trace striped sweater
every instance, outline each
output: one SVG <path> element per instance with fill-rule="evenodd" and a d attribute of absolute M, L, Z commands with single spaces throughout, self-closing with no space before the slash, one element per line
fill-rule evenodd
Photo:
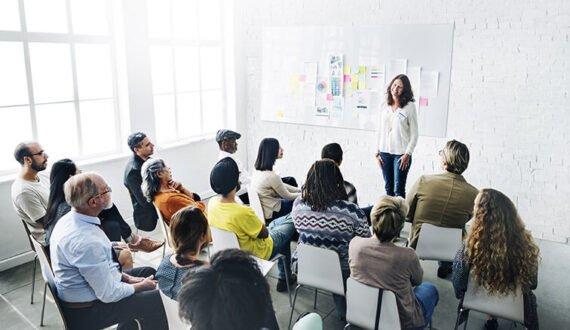
<path fill-rule="evenodd" d="M 341 200 L 335 201 L 324 211 L 313 211 L 310 206 L 301 201 L 301 196 L 295 200 L 293 207 L 292 216 L 295 228 L 300 233 L 298 243 L 307 244 L 336 251 L 339 256 L 341 265 L 343 272 L 349 272 L 348 257 L 348 246 L 353 237 L 357 236 L 366 237 L 371 237 L 365 214 L 356 204 Z M 292 266 L 295 273 L 297 269 L 297 254 L 295 250 L 292 260 Z"/>

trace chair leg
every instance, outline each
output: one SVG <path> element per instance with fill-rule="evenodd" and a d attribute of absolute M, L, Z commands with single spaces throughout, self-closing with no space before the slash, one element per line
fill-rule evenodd
<path fill-rule="evenodd" d="M 299 289 L 301 285 L 297 285 L 297 288 L 296 286 L 295 290 L 292 303 L 290 317 L 288 327 L 287 329 L 291 329 L 292 317 L 293 317 L 294 307 L 296 300 L 298 289 Z"/>
<path fill-rule="evenodd" d="M 35 286 L 36 265 L 37 263 L 37 254 L 36 254 L 33 261 L 33 267 L 32 280 L 31 297 L 30 304 L 33 304 L 33 297 Z"/>
<path fill-rule="evenodd" d="M 458 308 L 457 316 L 455 324 L 454 330 L 457 330 L 459 326 L 459 323 L 462 310 L 461 308 Z"/>
<path fill-rule="evenodd" d="M 468 329 L 467 328 L 467 326 L 469 314 L 467 314 L 465 319 L 464 330 Z"/>
<path fill-rule="evenodd" d="M 44 286 L 43 302 L 42 307 L 41 317 L 40 326 L 42 327 L 44 326 L 43 322 L 44 320 L 45 304 L 46 300 L 47 286 L 47 281 Z"/>
<path fill-rule="evenodd" d="M 315 287 L 314 302 L 314 310 L 316 310 L 317 306 L 317 290 Z"/>
<path fill-rule="evenodd" d="M 429 324 L 429 329 L 432 330 L 432 319 L 430 319 Z"/>

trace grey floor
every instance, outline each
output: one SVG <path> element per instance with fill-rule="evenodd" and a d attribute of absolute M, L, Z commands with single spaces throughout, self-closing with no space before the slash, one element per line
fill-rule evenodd
<path fill-rule="evenodd" d="M 539 318 L 541 329 L 570 329 L 570 281 L 565 280 L 570 274 L 570 245 L 566 245 L 547 241 L 537 240 L 541 250 L 542 259 L 539 270 L 539 284 L 535 293 L 537 297 Z M 34 303 L 30 305 L 30 298 L 32 279 L 32 263 L 28 263 L 0 273 L 0 329 L 39 329 L 44 284 L 38 266 L 36 272 Z M 451 281 L 439 279 L 436 275 L 437 263 L 430 261 L 422 261 L 424 272 L 424 281 L 430 281 L 438 288 L 440 299 L 433 316 L 432 323 L 434 329 L 453 329 L 458 301 L 454 296 Z M 342 329 L 345 325 L 335 317 L 332 297 L 328 294 L 318 292 L 317 312 L 324 318 L 324 329 Z M 275 291 L 276 280 L 270 276 L 268 280 L 278 321 L 281 329 L 286 329 L 289 321 L 290 309 L 287 294 Z M 43 329 L 62 329 L 62 323 L 52 298 L 48 291 L 47 297 L 44 324 Z M 299 290 L 293 321 L 301 313 L 313 310 L 314 290 Z M 149 254 L 135 253 L 135 266 L 158 266 L 162 256 L 162 249 Z M 468 329 L 481 329 L 487 316 L 474 312 L 470 314 Z M 162 235 L 158 229 L 148 235 L 159 240 Z M 501 320 L 499 324 L 501 329 L 511 328 L 511 324 Z M 276 270 L 271 270 L 274 276 Z"/>

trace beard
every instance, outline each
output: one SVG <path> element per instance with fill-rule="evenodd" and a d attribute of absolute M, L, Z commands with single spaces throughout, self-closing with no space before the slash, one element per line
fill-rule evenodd
<path fill-rule="evenodd" d="M 48 162 L 44 162 L 40 164 L 36 164 L 35 162 L 32 162 L 31 167 L 34 170 L 38 172 L 45 170 L 47 166 L 46 167 L 47 163 Z"/>

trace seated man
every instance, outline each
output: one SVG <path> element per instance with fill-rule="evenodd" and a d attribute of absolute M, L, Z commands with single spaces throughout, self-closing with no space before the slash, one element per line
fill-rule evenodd
<path fill-rule="evenodd" d="M 212 198 L 208 205 L 208 219 L 211 226 L 224 230 L 230 231 L 236 234 L 241 248 L 262 259 L 268 260 L 274 257 L 279 253 L 285 255 L 285 268 L 281 259 L 278 265 L 278 276 L 277 291 L 281 292 L 287 290 L 287 284 L 285 280 L 285 270 L 289 276 L 290 284 L 296 282 L 296 277 L 291 276 L 290 259 L 291 255 L 290 243 L 295 230 L 291 217 L 288 215 L 275 220 L 267 228 L 262 220 L 257 217 L 251 208 L 237 204 L 234 196 L 240 187 L 238 166 L 232 158 L 228 157 L 219 161 L 212 170 L 210 176 L 210 183 L 213 190 L 220 195 Z"/>
<path fill-rule="evenodd" d="M 277 330 L 278 326 L 273 309 L 269 287 L 256 262 L 247 252 L 236 249 L 228 249 L 216 253 L 211 259 L 211 264 L 194 268 L 186 273 L 182 280 L 182 286 L 179 292 L 180 316 L 192 323 L 192 330 L 224 330 L 228 329 L 241 330 L 264 329 Z"/>
<path fill-rule="evenodd" d="M 461 174 L 467 169 L 469 158 L 469 151 L 466 145 L 456 140 L 452 140 L 447 142 L 443 150 L 439 152 L 441 159 L 441 166 L 444 172 L 440 174 L 421 176 L 412 187 L 407 197 L 407 201 L 410 206 L 406 221 L 413 222 L 409 238 L 411 247 L 415 249 L 423 222 L 443 227 L 464 229 L 466 223 L 472 216 L 475 198 L 478 193 L 478 189 L 468 183 Z M 441 262 L 438 271 L 438 276 L 444 278 L 451 273 L 452 262 Z"/>
<path fill-rule="evenodd" d="M 72 210 L 58 221 L 52 233 L 50 254 L 58 293 L 67 325 L 71 329 L 99 329 L 119 323 L 119 329 L 137 329 L 137 322 L 145 329 L 168 329 L 165 312 L 153 277 L 155 270 L 149 267 L 135 268 L 121 273 L 118 263 L 113 259 L 111 243 L 100 228 L 101 222 L 97 216 L 102 210 L 111 206 L 111 191 L 102 177 L 95 173 L 85 173 L 73 176 L 64 184 L 64 192 L 67 203 L 72 206 Z"/>
<path fill-rule="evenodd" d="M 247 193 L 246 185 L 248 185 L 250 180 L 249 174 L 242 165 L 239 159 L 235 154 L 237 152 L 237 148 L 238 144 L 237 141 L 241 136 L 241 134 L 230 130 L 224 129 L 219 129 L 216 135 L 216 142 L 218 143 L 220 151 L 219 155 L 218 160 L 220 160 L 227 157 L 231 157 L 236 163 L 238 167 L 239 173 L 239 179 L 242 185 L 241 189 L 236 193 L 236 194 L 244 204 L 249 205 L 249 197 Z"/>

